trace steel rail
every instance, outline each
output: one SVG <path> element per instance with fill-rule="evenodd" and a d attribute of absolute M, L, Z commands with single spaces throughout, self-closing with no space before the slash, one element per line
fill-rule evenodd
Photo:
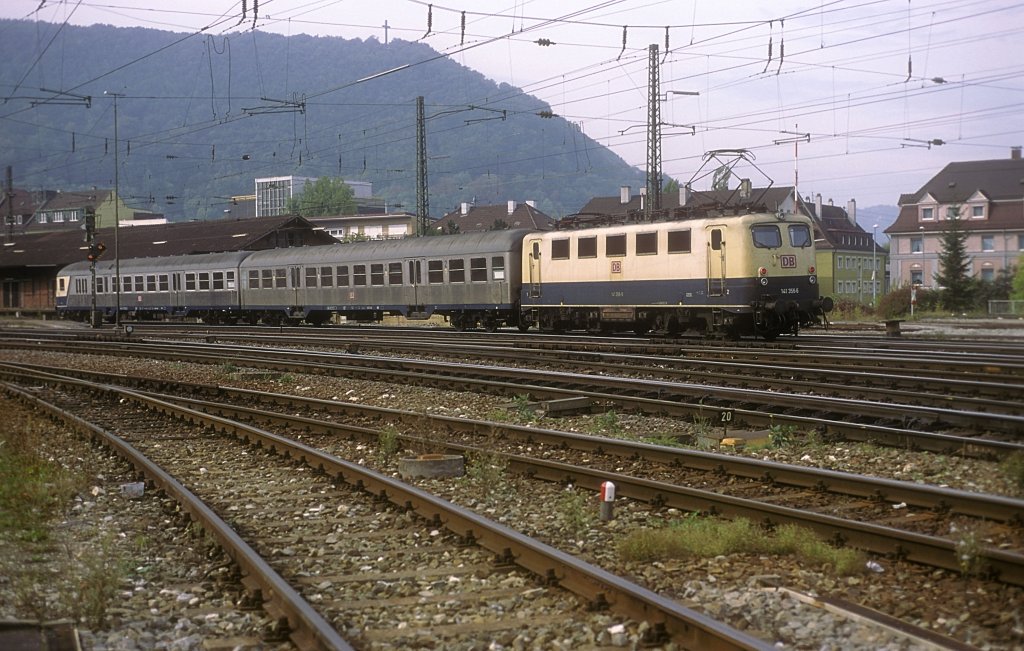
<path fill-rule="evenodd" d="M 766 460 L 532 427 L 432 414 L 250 389 L 162 380 L 149 380 L 128 376 L 66 369 L 46 370 L 31 365 L 0 363 L 0 374 L 24 375 L 56 383 L 69 377 L 128 387 L 198 409 L 215 410 L 221 416 L 243 416 L 256 420 L 274 420 L 305 428 L 312 433 L 339 431 L 376 440 L 380 432 L 369 428 L 249 407 L 161 393 L 152 388 L 183 390 L 194 393 L 223 396 L 279 405 L 291 411 L 308 411 L 332 413 L 340 417 L 364 416 L 419 425 L 426 419 L 433 425 L 449 431 L 486 435 L 494 432 L 523 441 L 596 452 L 626 458 L 640 457 L 646 460 L 682 468 L 729 475 L 815 490 L 826 490 L 847 495 L 967 515 L 1024 527 L 1024 500 L 1014 498 L 848 473 L 820 468 L 796 466 Z"/>
<path fill-rule="evenodd" d="M 339 635 L 333 625 L 329 623 L 223 520 L 194 494 L 123 439 L 10 384 L 1 383 L 3 390 L 26 404 L 45 411 L 82 434 L 101 442 L 121 456 L 152 483 L 181 506 L 203 529 L 215 538 L 225 552 L 239 567 L 243 573 L 243 580 L 250 589 L 259 588 L 264 599 L 261 606 L 276 619 L 287 618 L 289 638 L 301 649 L 355 651 L 353 647 Z M 90 388 L 104 388 L 130 395 L 122 389 L 94 385 Z"/>
<path fill-rule="evenodd" d="M 498 559 L 515 563 L 551 583 L 556 584 L 584 598 L 595 608 L 609 607 L 624 615 L 650 623 L 676 642 L 693 649 L 770 651 L 774 646 L 611 573 L 417 488 L 359 465 L 348 462 L 306 445 L 245 424 L 184 407 L 137 392 L 113 386 L 82 383 L 82 388 L 114 392 L 131 401 L 169 416 L 185 419 L 221 433 L 230 434 L 286 457 L 296 459 L 338 480 L 383 498 L 400 507 L 412 510 L 428 521 L 436 521 L 455 534 L 494 553 Z"/>

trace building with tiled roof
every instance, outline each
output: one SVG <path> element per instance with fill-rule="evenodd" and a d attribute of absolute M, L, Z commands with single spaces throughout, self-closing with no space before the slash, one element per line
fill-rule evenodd
<path fill-rule="evenodd" d="M 552 230 L 555 220 L 536 208 L 533 200 L 520 203 L 509 200 L 506 205 L 476 205 L 466 202 L 462 203 L 458 209 L 450 212 L 430 226 L 432 232 L 447 234 L 452 233 L 463 233 L 512 229 Z"/>
<path fill-rule="evenodd" d="M 157 224 L 143 228 L 97 228 L 94 241 L 106 245 L 104 259 L 159 256 L 323 245 L 337 243 L 330 235 L 313 227 L 307 220 L 294 215 L 240 220 L 221 220 Z M 35 233 L 29 232 L 5 236 L 0 247 L 0 276 L 4 278 L 0 291 L 0 304 L 5 312 L 24 312 L 45 313 L 53 311 L 56 273 L 67 264 L 85 259 L 89 249 L 82 231 L 76 229 Z"/>
<path fill-rule="evenodd" d="M 961 227 L 967 234 L 965 246 L 972 276 L 985 281 L 994 281 L 1001 272 L 1011 270 L 1024 252 L 1024 161 L 1021 157 L 1021 147 L 1012 147 L 1010 158 L 950 163 L 918 190 L 900 196 L 900 212 L 896 220 L 885 232 L 890 238 L 891 273 L 893 286 L 933 286 L 935 276 L 940 272 L 939 261 L 944 231 L 951 215 L 958 215 Z"/>

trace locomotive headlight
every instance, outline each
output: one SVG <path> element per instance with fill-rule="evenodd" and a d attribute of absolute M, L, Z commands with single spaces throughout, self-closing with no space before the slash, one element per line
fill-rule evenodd
<path fill-rule="evenodd" d="M 812 275 L 808 277 L 808 282 L 813 285 L 814 284 L 816 284 L 816 276 Z"/>
<path fill-rule="evenodd" d="M 767 286 L 768 282 L 768 280 L 766 277 L 762 277 L 758 280 L 760 280 L 760 284 L 763 286 Z"/>
<path fill-rule="evenodd" d="M 808 268 L 808 274 L 814 274 L 816 270 L 814 265 L 810 265 Z"/>
<path fill-rule="evenodd" d="M 758 271 L 759 275 L 763 277 L 767 275 L 767 268 L 763 267 L 760 267 Z"/>

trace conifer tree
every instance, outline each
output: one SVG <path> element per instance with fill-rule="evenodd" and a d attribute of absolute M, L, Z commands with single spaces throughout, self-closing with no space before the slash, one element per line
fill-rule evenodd
<path fill-rule="evenodd" d="M 941 248 L 938 255 L 939 269 L 935 279 L 941 289 L 941 301 L 943 308 L 957 313 L 969 310 L 973 304 L 974 279 L 969 275 L 970 263 L 966 248 L 967 233 L 963 228 L 960 216 L 960 205 L 948 207 L 946 226 L 942 233 Z"/>

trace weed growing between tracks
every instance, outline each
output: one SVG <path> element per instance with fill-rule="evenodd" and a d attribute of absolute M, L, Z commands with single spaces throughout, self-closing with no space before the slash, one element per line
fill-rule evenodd
<path fill-rule="evenodd" d="M 1018 489 L 1018 494 L 1024 495 L 1024 452 L 1018 451 L 1012 454 L 1000 464 L 1000 469 L 1007 478 L 1010 483 Z"/>
<path fill-rule="evenodd" d="M 732 554 L 760 554 L 793 555 L 810 564 L 828 569 L 836 575 L 844 576 L 864 572 L 865 556 L 857 550 L 836 548 L 820 540 L 809 529 L 783 524 L 772 533 L 743 518 L 732 520 L 721 520 L 691 513 L 679 521 L 663 528 L 636 530 L 627 535 L 619 544 L 619 554 L 627 561 L 658 561 L 673 558 L 726 556 Z"/>
<path fill-rule="evenodd" d="M 9 411 L 8 425 L 0 435 L 0 540 L 5 541 L 0 548 L 0 574 L 6 578 L 16 603 L 5 605 L 20 614 L 42 620 L 70 617 L 96 627 L 101 626 L 127 572 L 128 562 L 118 553 L 112 534 L 95 530 L 74 539 L 89 541 L 85 543 L 67 543 L 53 533 L 58 526 L 70 526 L 57 520 L 75 500 L 88 501 L 90 487 L 96 480 L 98 472 L 87 460 L 93 457 L 86 442 L 44 420 L 14 409 Z M 74 460 L 75 466 L 58 462 L 61 458 Z M 54 589 L 58 581 L 65 589 Z M 52 553 L 59 548 L 59 557 Z"/>

